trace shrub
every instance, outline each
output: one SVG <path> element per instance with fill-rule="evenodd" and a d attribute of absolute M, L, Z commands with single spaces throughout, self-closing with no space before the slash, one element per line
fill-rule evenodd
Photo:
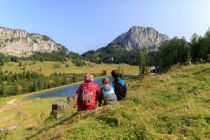
<path fill-rule="evenodd" d="M 61 64 L 59 63 L 55 63 L 54 66 L 54 68 L 60 68 L 61 66 Z"/>

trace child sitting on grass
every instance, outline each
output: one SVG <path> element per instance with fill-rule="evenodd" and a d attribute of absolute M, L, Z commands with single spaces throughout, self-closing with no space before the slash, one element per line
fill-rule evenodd
<path fill-rule="evenodd" d="M 100 93 L 102 97 L 102 101 L 103 100 L 105 105 L 108 104 L 113 104 L 117 102 L 117 97 L 113 88 L 111 84 L 109 79 L 107 78 L 103 78 L 102 80 L 102 84 L 103 84 L 100 90 Z"/>

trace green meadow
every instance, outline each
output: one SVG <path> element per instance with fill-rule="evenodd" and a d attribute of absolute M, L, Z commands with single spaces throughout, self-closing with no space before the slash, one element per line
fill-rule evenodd
<path fill-rule="evenodd" d="M 57 120 L 50 117 L 51 105 L 55 100 L 66 100 L 66 98 L 58 98 L 36 99 L 28 101 L 23 101 L 23 95 L 3 98 L 0 99 L 0 127 L 4 127 L 12 125 L 16 125 L 20 126 L 17 130 L 9 134 L 2 136 L 1 139 L 21 140 L 24 139 L 57 139 L 121 139 L 130 139 L 149 140 L 153 139 L 172 140 L 189 140 L 194 139 L 199 140 L 206 140 L 210 139 L 210 69 L 209 64 L 198 64 L 200 65 L 178 66 L 174 66 L 166 74 L 154 74 L 148 75 L 141 79 L 136 76 L 131 76 L 126 78 L 128 89 L 127 98 L 114 105 L 105 106 L 95 111 L 91 111 L 80 113 L 76 113 L 76 109 L 74 108 L 70 111 L 64 111 L 61 118 Z"/>
<path fill-rule="evenodd" d="M 19 62 L 8 62 L 3 65 L 5 66 L 1 66 L 2 70 L 5 72 L 20 73 L 25 71 L 36 72 L 45 76 L 49 76 L 50 74 L 57 73 L 66 73 L 64 74 L 73 73 L 77 74 L 84 73 L 100 73 L 104 70 L 106 70 L 108 74 L 109 73 L 114 69 L 118 69 L 118 67 L 122 67 L 127 71 L 124 71 L 124 74 L 138 74 L 138 68 L 137 66 L 133 66 L 126 64 L 97 64 L 86 61 L 84 66 L 80 67 L 77 66 L 70 61 L 66 61 L 62 63 L 63 62 L 57 61 L 42 61 L 44 62 L 38 61 L 21 61 Z"/>

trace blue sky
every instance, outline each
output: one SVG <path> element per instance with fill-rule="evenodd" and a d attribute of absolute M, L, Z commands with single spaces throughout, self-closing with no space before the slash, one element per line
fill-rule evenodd
<path fill-rule="evenodd" d="M 81 54 L 86 51 L 99 48 L 105 46 L 122 33 L 127 31 L 132 26 L 136 26 L 153 27 L 162 33 L 169 35 L 171 38 L 175 36 L 181 37 L 184 36 L 188 41 L 194 32 L 202 36 L 207 31 L 210 26 L 210 0 L 0 0 L 0 26 L 12 28 L 24 29 L 29 32 L 33 33 L 33 32 L 47 35 L 54 39 L 57 42 L 62 44 L 67 47 L 70 51 L 74 51 Z"/>

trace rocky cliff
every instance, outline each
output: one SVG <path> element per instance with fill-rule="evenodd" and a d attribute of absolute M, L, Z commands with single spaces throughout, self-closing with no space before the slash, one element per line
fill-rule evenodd
<path fill-rule="evenodd" d="M 146 27 L 148 28 L 137 26 L 133 26 L 126 32 L 122 34 L 115 39 L 109 44 L 112 45 L 122 45 L 126 47 L 126 49 L 130 50 L 134 48 L 138 48 L 145 49 L 149 51 L 153 50 L 157 50 L 158 48 L 164 41 L 169 40 L 169 37 L 166 35 L 160 33 L 153 28 L 151 27 Z"/>
<path fill-rule="evenodd" d="M 47 52 L 58 51 L 60 47 L 61 49 L 63 46 L 59 44 L 58 44 L 47 36 L 42 35 L 38 34 L 32 34 L 25 32 L 27 31 L 16 29 L 12 29 L 1 27 L 0 28 L 0 52 L 6 54 L 14 56 L 29 56 L 33 54 L 35 52 Z"/>

